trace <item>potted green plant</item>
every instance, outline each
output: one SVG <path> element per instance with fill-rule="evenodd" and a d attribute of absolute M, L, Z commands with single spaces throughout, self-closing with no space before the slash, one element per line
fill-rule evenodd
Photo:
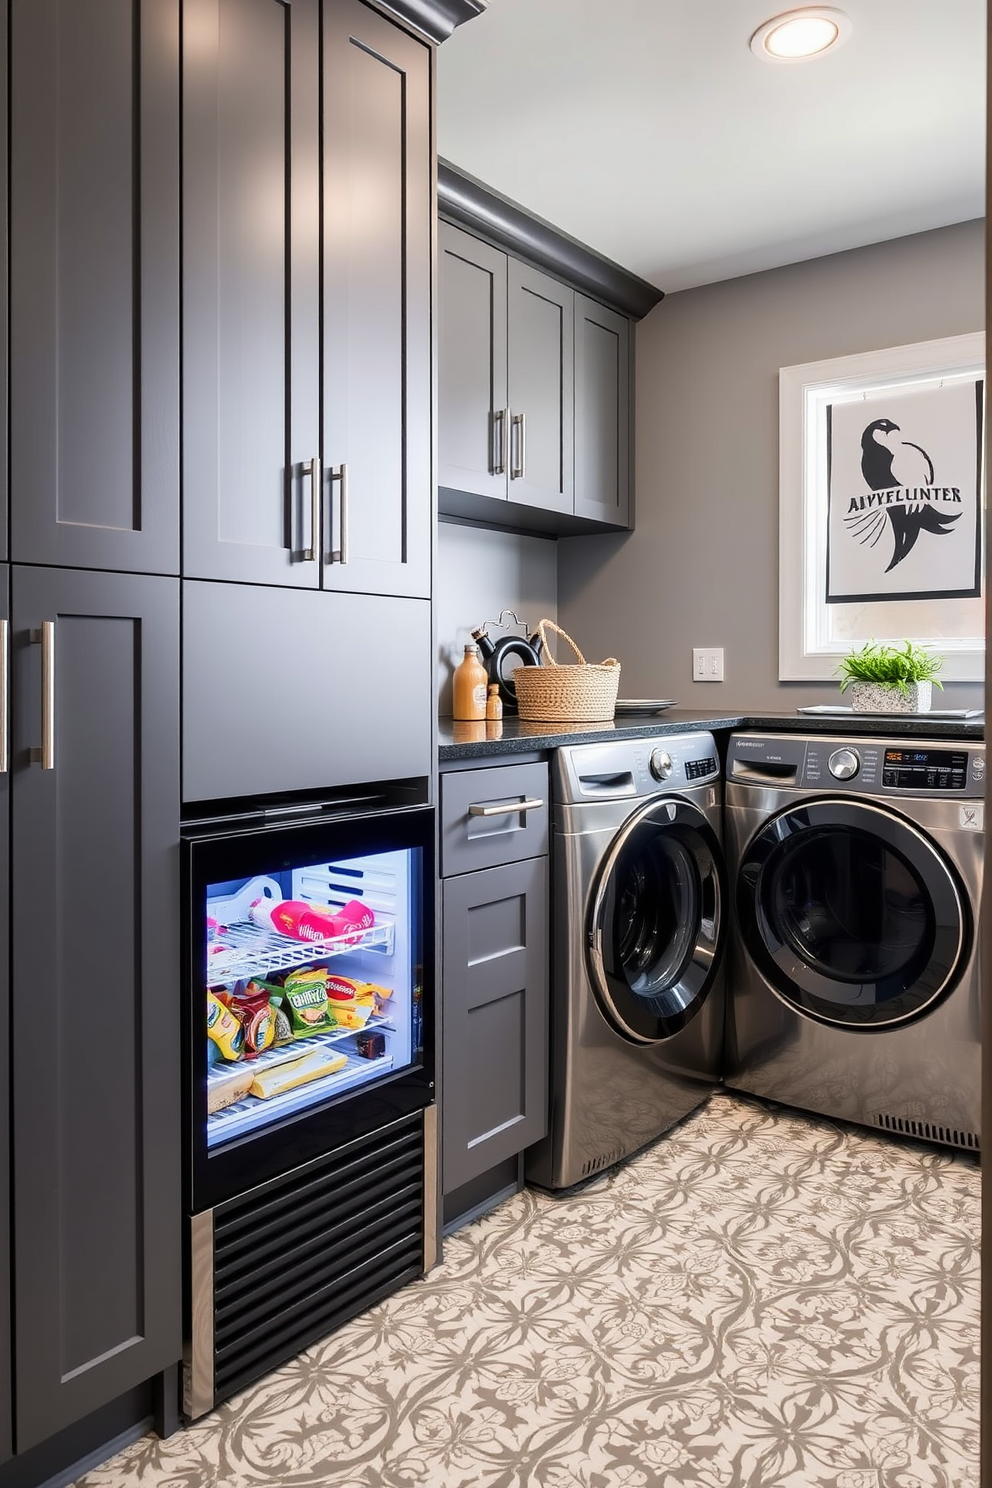
<path fill-rule="evenodd" d="M 921 713 L 930 711 L 933 685 L 943 688 L 937 675 L 944 661 L 925 647 L 906 640 L 899 644 L 889 644 L 871 639 L 842 658 L 838 667 L 841 693 L 850 688 L 852 712 Z"/>

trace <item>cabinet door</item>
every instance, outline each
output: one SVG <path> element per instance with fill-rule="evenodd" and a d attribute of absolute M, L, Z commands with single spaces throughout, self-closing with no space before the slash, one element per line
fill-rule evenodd
<path fill-rule="evenodd" d="M 324 9 L 324 190 L 323 194 L 324 294 L 324 442 L 326 512 L 324 546 L 324 587 L 353 592 L 429 597 L 432 520 L 431 447 L 431 49 L 355 0 L 338 0 Z"/>
<path fill-rule="evenodd" d="M 604 521 L 625 529 L 629 524 L 630 388 L 630 327 L 627 318 L 578 294 L 575 299 L 575 515 Z"/>
<path fill-rule="evenodd" d="M 514 259 L 508 259 L 508 392 L 511 425 L 508 438 L 509 498 L 514 502 L 554 511 L 571 512 L 573 507 L 573 290 Z"/>
<path fill-rule="evenodd" d="M 81 6 L 76 0 L 11 0 L 10 194 L 11 552 L 16 561 L 176 574 L 179 556 L 179 145 L 178 0 L 106 0 Z"/>
<path fill-rule="evenodd" d="M 184 0 L 183 113 L 184 175 L 183 271 L 184 573 L 189 576 L 315 587 L 319 584 L 319 516 L 315 540 L 311 463 L 319 456 L 319 132 L 319 0 Z"/>
<path fill-rule="evenodd" d="M 351 596 L 191 581 L 183 585 L 183 795 L 187 802 L 310 789 L 429 775 L 432 770 L 433 689 L 430 602 L 397 597 Z"/>
<path fill-rule="evenodd" d="M 7 711 L 9 646 L 8 640 L 9 592 L 9 568 L 4 564 L 0 569 L 0 704 L 0 856 L 0 902 L 5 908 L 0 915 L 0 1016 L 6 1029 L 10 1027 L 9 976 L 9 920 L 6 908 L 9 904 L 9 736 Z M 0 1228 L 0 1462 L 6 1461 L 12 1453 L 11 1388 L 11 1306 L 10 1226 L 5 1223 Z M 0 1188 L 5 1195 L 10 1193 L 9 1150 L 9 1057 L 0 1060 Z"/>
<path fill-rule="evenodd" d="M 13 749 L 12 1014 L 16 1411 L 16 1448 L 22 1452 L 178 1361 L 181 1352 L 178 753 L 178 579 L 17 567 L 12 574 Z M 49 733 L 53 757 L 35 762 L 45 731 Z M 46 622 L 55 624 L 51 650 L 35 638 L 49 633 Z M 43 712 L 45 681 L 52 703 Z"/>
<path fill-rule="evenodd" d="M 507 386 L 507 255 L 448 224 L 438 224 L 438 486 L 505 499 L 507 492 L 508 445 Z"/>
<path fill-rule="evenodd" d="M 443 1189 L 447 1194 L 544 1136 L 548 1128 L 548 888 L 547 857 L 538 857 L 444 880 L 442 887 L 443 920 L 442 943 L 443 1052 L 442 1075 Z"/>

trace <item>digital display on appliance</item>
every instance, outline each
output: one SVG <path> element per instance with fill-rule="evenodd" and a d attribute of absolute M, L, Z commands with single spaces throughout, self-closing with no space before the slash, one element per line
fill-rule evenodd
<path fill-rule="evenodd" d="M 968 757 L 965 751 L 926 749 L 887 749 L 884 754 L 883 785 L 914 789 L 964 789 L 967 783 Z"/>

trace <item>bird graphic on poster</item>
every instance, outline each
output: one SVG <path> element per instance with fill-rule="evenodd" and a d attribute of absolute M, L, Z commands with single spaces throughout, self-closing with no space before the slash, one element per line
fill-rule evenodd
<path fill-rule="evenodd" d="M 914 442 L 892 437 L 902 432 L 899 425 L 887 418 L 875 420 L 866 427 L 861 438 L 861 471 L 867 486 L 874 491 L 934 485 L 934 464 L 927 451 Z M 961 514 L 942 516 L 928 501 L 889 504 L 882 513 L 876 509 L 869 517 L 855 519 L 863 543 L 872 538 L 872 546 L 879 540 L 888 520 L 894 539 L 893 554 L 885 571 L 889 572 L 909 554 L 923 530 L 939 535 L 947 535 L 951 525 Z"/>

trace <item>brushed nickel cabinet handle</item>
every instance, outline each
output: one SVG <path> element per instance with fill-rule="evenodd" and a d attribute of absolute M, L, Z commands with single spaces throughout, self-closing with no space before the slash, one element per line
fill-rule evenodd
<path fill-rule="evenodd" d="M 8 688 L 8 621 L 0 618 L 0 774 L 6 774 L 9 770 L 9 711 Z"/>
<path fill-rule="evenodd" d="M 506 434 L 509 418 L 509 409 L 500 409 L 493 414 L 493 433 L 492 468 L 493 474 L 501 475 L 506 473 Z"/>
<path fill-rule="evenodd" d="M 512 426 L 517 434 L 516 446 L 517 456 L 517 462 L 513 463 L 512 446 L 511 440 L 511 462 L 510 479 L 523 478 L 525 475 L 526 454 L 525 437 L 525 414 L 521 413 L 512 417 Z"/>
<path fill-rule="evenodd" d="M 302 468 L 304 476 L 308 477 L 310 482 L 311 529 L 310 546 L 304 550 L 303 559 L 308 562 L 314 562 L 319 560 L 321 548 L 319 539 L 321 510 L 321 471 L 320 460 L 316 457 L 304 463 Z"/>
<path fill-rule="evenodd" d="M 30 636 L 32 643 L 40 643 L 42 648 L 41 667 L 42 701 L 42 742 L 40 748 L 33 746 L 30 750 L 31 762 L 40 763 L 43 770 L 53 770 L 55 766 L 55 621 L 44 621 L 39 629 L 32 629 Z"/>
<path fill-rule="evenodd" d="M 469 815 L 477 817 L 491 817 L 521 813 L 543 807 L 546 802 L 536 798 L 530 798 L 506 804 L 494 804 L 490 805 L 474 803 L 470 804 L 468 808 Z"/>
<path fill-rule="evenodd" d="M 349 558 L 348 522 L 349 508 L 348 466 L 343 462 L 335 471 L 332 467 L 330 481 L 332 486 L 336 481 L 339 485 L 339 547 L 331 552 L 331 561 L 347 565 Z"/>

